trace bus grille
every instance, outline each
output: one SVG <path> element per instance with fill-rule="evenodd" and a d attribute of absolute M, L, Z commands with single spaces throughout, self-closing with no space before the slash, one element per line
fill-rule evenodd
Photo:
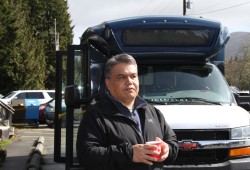
<path fill-rule="evenodd" d="M 180 148 L 177 159 L 174 163 L 176 165 L 190 165 L 207 164 L 218 163 L 226 161 L 228 158 L 228 149 L 214 149 L 194 150 L 196 149 L 190 150 L 181 150 Z M 176 130 L 175 132 L 177 136 L 178 141 L 187 140 L 197 141 L 218 140 L 229 140 L 230 136 L 230 134 L 229 130 Z"/>
<path fill-rule="evenodd" d="M 176 130 L 175 132 L 177 136 L 178 141 L 185 140 L 187 140 L 192 139 L 193 141 L 197 140 L 201 141 L 208 140 L 229 140 L 230 136 L 230 134 L 229 130 L 188 130 L 178 131 Z"/>

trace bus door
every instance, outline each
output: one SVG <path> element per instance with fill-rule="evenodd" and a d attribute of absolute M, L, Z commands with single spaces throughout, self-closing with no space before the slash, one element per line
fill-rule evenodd
<path fill-rule="evenodd" d="M 107 60 L 107 56 L 96 47 L 90 43 L 89 44 L 79 45 L 69 45 L 67 50 L 66 63 L 66 73 L 65 77 L 62 73 L 64 62 L 60 60 L 64 58 L 65 52 L 64 55 L 58 56 L 58 81 L 56 82 L 58 91 L 64 91 L 65 102 L 67 107 L 66 108 L 66 115 L 65 119 L 59 118 L 57 117 L 55 129 L 55 162 L 62 160 L 64 160 L 66 164 L 66 170 L 79 168 L 79 163 L 77 159 L 76 152 L 76 145 L 77 133 L 79 125 L 84 113 L 87 106 L 91 104 L 98 99 L 103 95 L 105 91 L 104 78 L 104 67 Z M 65 88 L 62 89 L 63 79 L 66 78 L 66 83 Z M 63 127 L 63 121 L 66 121 L 66 128 Z M 64 129 L 66 134 L 65 139 L 63 137 Z M 60 107 L 59 103 L 57 107 Z"/>
<path fill-rule="evenodd" d="M 80 107 L 75 108 L 71 107 L 66 107 L 64 98 L 65 86 L 76 84 L 81 88 L 82 82 L 84 79 L 83 75 L 86 75 L 84 71 L 84 62 L 82 52 L 79 45 L 69 45 L 67 51 L 56 51 L 56 59 L 57 63 L 56 68 L 56 92 L 55 123 L 54 148 L 54 161 L 60 163 L 65 163 L 65 170 L 74 169 L 79 166 L 78 165 L 76 157 L 76 151 L 75 146 L 77 131 L 83 112 Z"/>

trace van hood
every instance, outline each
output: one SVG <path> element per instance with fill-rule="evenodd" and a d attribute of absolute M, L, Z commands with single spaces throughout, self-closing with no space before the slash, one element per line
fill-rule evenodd
<path fill-rule="evenodd" d="M 228 106 L 206 105 L 169 105 L 167 106 L 159 105 L 154 106 L 159 109 L 163 114 L 167 122 L 171 127 L 173 129 L 220 129 L 240 127 L 249 125 L 250 121 L 250 117 L 248 112 L 242 108 L 238 106 Z"/>

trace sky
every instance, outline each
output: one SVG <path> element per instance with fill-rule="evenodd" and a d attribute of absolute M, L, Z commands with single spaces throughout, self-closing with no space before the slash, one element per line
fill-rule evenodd
<path fill-rule="evenodd" d="M 74 37 L 73 44 L 79 44 L 81 35 L 88 27 L 97 25 L 105 21 L 122 18 L 128 17 L 148 15 L 183 15 L 183 0 L 68 0 L 69 12 L 72 22 Z M 190 1 L 191 9 L 186 9 L 186 15 L 206 18 L 220 21 L 224 25 L 229 29 L 229 32 L 250 32 L 250 0 L 192 0 L 186 0 L 187 2 Z"/>

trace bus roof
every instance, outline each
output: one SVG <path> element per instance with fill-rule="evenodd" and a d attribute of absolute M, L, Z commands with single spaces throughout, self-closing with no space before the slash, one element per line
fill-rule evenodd
<path fill-rule="evenodd" d="M 98 25 L 88 28 L 83 34 L 81 38 L 81 43 L 84 44 L 89 43 L 99 50 L 103 52 L 107 55 L 114 55 L 118 53 L 125 52 L 132 54 L 135 56 L 148 55 L 154 54 L 154 56 L 164 56 L 171 60 L 189 60 L 191 59 L 203 61 L 210 59 L 221 51 L 225 46 L 229 38 L 229 33 L 226 27 L 225 27 L 218 21 L 210 20 L 202 18 L 186 16 L 146 16 L 144 17 L 140 17 L 126 18 L 109 21 L 104 22 Z"/>

